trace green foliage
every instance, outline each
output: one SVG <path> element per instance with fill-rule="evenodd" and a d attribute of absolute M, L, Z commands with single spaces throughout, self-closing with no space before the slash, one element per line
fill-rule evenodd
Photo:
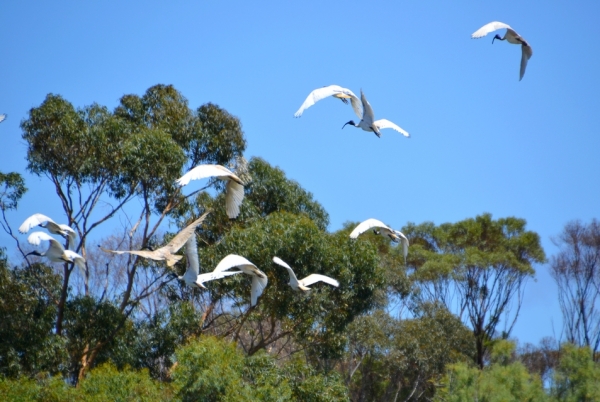
<path fill-rule="evenodd" d="M 27 190 L 22 177 L 20 174 L 13 172 L 7 174 L 0 172 L 0 210 L 4 211 L 18 208 L 18 202 Z"/>
<path fill-rule="evenodd" d="M 275 212 L 287 212 L 295 214 L 306 214 L 310 219 L 314 221 L 318 228 L 323 231 L 327 228 L 329 221 L 329 217 L 327 213 L 324 209 L 318 202 L 313 200 L 313 195 L 305 190 L 295 181 L 286 178 L 284 173 L 281 169 L 272 167 L 267 162 L 260 158 L 255 157 L 250 160 L 248 168 L 252 179 L 252 183 L 246 195 L 247 200 L 253 206 L 251 216 L 256 215 L 263 217 Z"/>
<path fill-rule="evenodd" d="M 488 340 L 494 337 L 497 326 L 502 318 L 508 322 L 506 330 L 509 334 L 512 327 L 509 316 L 503 316 L 517 295 L 522 294 L 525 279 L 534 276 L 533 264 L 545 262 L 545 255 L 540 243 L 539 236 L 533 232 L 525 230 L 526 220 L 511 217 L 493 220 L 490 214 L 484 214 L 472 219 L 467 219 L 453 224 L 449 223 L 436 226 L 431 223 L 419 225 L 409 224 L 403 231 L 411 240 L 411 248 L 408 259 L 408 264 L 414 271 L 412 278 L 417 285 L 417 298 L 419 303 L 425 300 L 439 301 L 452 311 L 453 305 L 458 314 L 466 313 L 476 339 L 477 350 L 476 361 L 482 368 Z M 518 304 L 522 298 L 516 297 Z"/>
<path fill-rule="evenodd" d="M 66 343 L 65 339 L 52 333 L 56 312 L 55 301 L 60 290 L 60 279 L 57 275 L 53 274 L 51 269 L 41 264 L 35 264 L 28 268 L 9 269 L 2 250 L 0 252 L 0 374 L 5 376 L 14 377 L 21 375 L 34 375 L 41 372 L 59 373 L 65 370 L 67 362 Z"/>
<path fill-rule="evenodd" d="M 575 401 L 584 401 L 589 402 L 600 401 L 600 365 L 594 362 L 590 347 L 577 347 L 571 344 L 562 344 L 559 363 L 555 369 L 552 387 L 551 388 L 551 395 L 555 400 L 568 402 Z"/>
<path fill-rule="evenodd" d="M 172 371 L 173 386 L 178 400 L 185 401 L 301 401 L 313 402 L 348 401 L 345 388 L 336 373 L 323 374 L 316 371 L 297 358 L 280 368 L 273 358 L 262 352 L 245 357 L 234 343 L 230 343 L 213 337 L 202 337 L 191 342 L 176 352 L 177 362 Z"/>
<path fill-rule="evenodd" d="M 185 205 L 185 199 L 175 181 L 186 169 L 200 163 L 226 164 L 242 154 L 246 145 L 239 120 L 214 104 L 201 105 L 196 111 L 189 108 L 187 101 L 172 85 L 154 85 L 143 96 L 125 95 L 112 113 L 104 106 L 96 104 L 77 108 L 59 95 L 48 94 L 40 106 L 31 109 L 27 118 L 21 124 L 24 139 L 27 143 L 27 169 L 37 175 L 48 177 L 54 185 L 68 222 L 78 234 L 80 242 L 74 249 L 87 259 L 90 273 L 98 269 L 92 265 L 94 253 L 85 247 L 90 231 L 109 220 L 131 200 L 137 199 L 142 207 L 137 224 L 133 218 L 131 236 L 142 234 L 140 244 L 146 247 L 164 218 L 178 205 Z M 60 335 L 66 328 L 73 368 L 81 364 L 80 376 L 92 366 L 95 358 L 105 359 L 116 358 L 120 363 L 136 359 L 123 353 L 103 353 L 101 348 L 131 344 L 131 339 L 117 339 L 132 323 L 124 319 L 146 298 L 150 297 L 159 287 L 147 286 L 159 275 L 149 269 L 137 276 L 138 268 L 148 268 L 139 258 L 131 258 L 126 262 L 124 282 L 113 288 L 121 290 L 117 300 L 106 301 L 104 292 L 89 288 L 94 276 L 86 277 L 84 288 L 86 296 L 94 295 L 102 299 L 93 302 L 71 294 L 69 274 L 64 275 L 61 291 L 56 303 L 56 332 Z M 0 200 L 5 208 L 13 208 L 26 189 L 19 177 L 13 175 L 1 175 L 7 189 Z M 111 207 L 100 211 L 95 207 L 107 204 Z M 151 219 L 153 212 L 159 216 L 157 223 Z"/>
<path fill-rule="evenodd" d="M 600 314 L 598 300 L 600 296 L 600 288 L 599 284 L 600 274 L 600 222 L 593 218 L 588 224 L 584 224 L 579 221 L 568 222 L 559 236 L 553 239 L 554 244 L 559 248 L 559 252 L 550 261 L 550 273 L 555 280 L 558 288 L 558 299 L 563 316 L 563 327 L 567 341 L 580 346 L 589 346 L 595 354 L 600 349 Z"/>
<path fill-rule="evenodd" d="M 25 377 L 21 377 L 18 379 L 8 379 L 0 377 L 0 393 L 3 401 L 8 402 L 36 401 L 37 402 L 63 402 L 81 400 L 78 396 L 75 389 L 68 385 L 60 376 L 46 378 L 42 377 L 37 379 L 32 379 Z"/>
<path fill-rule="evenodd" d="M 88 348 L 93 347 L 104 346 L 111 342 L 115 342 L 115 337 L 126 322 L 126 318 L 118 308 L 113 303 L 105 301 L 98 301 L 91 297 L 86 296 L 74 298 L 68 301 L 65 311 L 65 330 L 68 341 L 69 353 L 71 357 L 71 373 L 75 379 L 80 368 L 81 358 L 83 354 L 93 353 Z"/>
<path fill-rule="evenodd" d="M 134 401 L 138 402 L 149 401 L 168 401 L 172 400 L 172 391 L 168 384 L 152 380 L 146 370 L 136 371 L 126 368 L 122 370 L 117 370 L 112 364 L 103 364 L 92 370 L 78 386 L 77 393 L 80 399 L 87 402 L 116 401 Z"/>
<path fill-rule="evenodd" d="M 305 215 L 315 222 L 318 228 L 322 231 L 326 230 L 329 220 L 328 214 L 320 204 L 314 200 L 312 194 L 303 189 L 296 181 L 287 178 L 282 170 L 257 157 L 253 157 L 248 164 L 249 175 L 253 180 L 245 186 L 245 195 L 240 214 L 235 221 L 231 221 L 225 213 L 225 194 L 220 194 L 213 199 L 207 192 L 202 192 L 197 195 L 193 207 L 197 208 L 196 213 L 197 217 L 207 209 L 213 210 L 200 229 L 204 240 L 209 244 L 213 244 L 219 241 L 229 231 L 232 226 L 246 226 L 275 212 L 286 212 L 298 215 Z M 179 214 L 185 214 L 185 210 L 179 210 Z"/>
<path fill-rule="evenodd" d="M 169 384 L 153 381 L 146 371 L 134 371 L 128 368 L 120 370 L 109 364 L 104 364 L 91 371 L 80 383 L 77 388 L 70 386 L 61 376 L 49 377 L 40 377 L 33 379 L 23 377 L 11 380 L 0 377 L 0 393 L 3 401 L 10 402 L 14 401 L 59 402 L 84 402 L 117 401 L 121 402 L 166 401 L 172 400 L 172 393 Z"/>
<path fill-rule="evenodd" d="M 283 369 L 289 379 L 292 394 L 291 401 L 322 402 L 349 401 L 348 391 L 340 375 L 334 371 L 324 372 L 319 372 L 300 358 L 296 357 L 286 364 Z"/>
<path fill-rule="evenodd" d="M 343 347 L 343 340 L 339 335 L 355 316 L 375 307 L 376 290 L 383 286 L 383 273 L 379 266 L 375 250 L 367 243 L 355 242 L 343 235 L 324 233 L 307 215 L 295 215 L 288 213 L 272 213 L 263 219 L 254 221 L 246 227 L 233 227 L 217 246 L 208 248 L 200 255 L 202 267 L 215 267 L 224 256 L 232 253 L 244 256 L 265 272 L 269 279 L 269 284 L 259 300 L 260 308 L 252 313 L 249 322 L 268 320 L 271 330 L 262 333 L 250 347 L 251 354 L 281 336 L 283 332 L 294 336 L 298 342 L 308 345 L 323 356 L 339 354 Z M 289 264 L 295 271 L 297 277 L 302 278 L 312 273 L 320 273 L 337 279 L 340 283 L 339 289 L 320 283 L 314 284 L 310 293 L 295 292 L 288 286 L 289 278 L 288 272 L 272 262 L 273 256 L 278 256 Z M 209 288 L 217 295 L 232 294 L 239 303 L 248 303 L 250 296 L 250 279 L 245 275 L 238 276 L 211 283 Z M 280 322 L 281 332 L 273 332 L 276 322 Z"/>
<path fill-rule="evenodd" d="M 443 380 L 444 385 L 436 394 L 434 400 L 439 401 L 464 401 L 501 402 L 546 401 L 547 397 L 543 389 L 541 381 L 538 376 L 530 374 L 520 362 L 510 362 L 508 358 L 514 351 L 514 344 L 507 341 L 501 341 L 496 344 L 492 353 L 497 360 L 490 365 L 481 370 L 466 363 L 462 362 L 449 365 L 447 372 Z"/>
<path fill-rule="evenodd" d="M 131 343 L 123 346 L 122 362 L 137 368 L 148 368 L 152 378 L 163 380 L 168 380 L 168 371 L 174 362 L 173 360 L 177 347 L 186 343 L 189 338 L 200 335 L 202 328 L 202 318 L 189 301 L 172 301 L 166 309 L 158 311 L 152 318 L 136 323 L 132 330 Z"/>
<path fill-rule="evenodd" d="M 250 357 L 247 365 L 244 357 L 237 349 L 235 344 L 222 341 L 212 337 L 205 337 L 198 340 L 194 340 L 188 345 L 176 351 L 177 363 L 172 373 L 173 384 L 178 399 L 182 401 L 244 401 L 261 400 L 276 401 L 289 399 L 289 389 L 283 378 L 275 373 L 275 368 L 267 356 Z"/>
<path fill-rule="evenodd" d="M 349 329 L 349 354 L 341 367 L 346 374 L 351 392 L 354 400 L 405 400 L 412 396 L 416 399 L 431 398 L 448 364 L 470 360 L 474 352 L 474 339 L 471 332 L 461 323 L 459 319 L 440 306 L 428 305 L 423 310 L 422 315 L 416 319 L 398 320 L 381 311 L 360 317 L 352 323 Z"/>

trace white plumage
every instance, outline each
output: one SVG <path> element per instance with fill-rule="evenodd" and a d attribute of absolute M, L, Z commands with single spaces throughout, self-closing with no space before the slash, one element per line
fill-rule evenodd
<path fill-rule="evenodd" d="M 382 222 L 376 219 L 371 219 L 366 220 L 358 225 L 350 234 L 350 238 L 356 239 L 359 235 L 372 228 L 378 228 L 381 230 L 374 230 L 374 233 L 380 235 L 389 237 L 393 241 L 397 243 L 402 243 L 403 249 L 403 253 L 405 260 L 408 253 L 409 242 L 405 235 L 399 231 L 393 229 L 389 227 Z"/>
<path fill-rule="evenodd" d="M 265 273 L 258 269 L 255 265 L 245 258 L 241 256 L 233 254 L 230 254 L 222 259 L 213 271 L 215 273 L 221 273 L 235 267 L 239 268 L 241 270 L 233 272 L 242 272 L 252 277 L 251 294 L 251 305 L 255 306 L 258 298 L 262 293 L 268 283 L 268 279 Z"/>
<path fill-rule="evenodd" d="M 176 181 L 178 185 L 183 186 L 187 185 L 192 180 L 197 180 L 211 177 L 215 177 L 227 181 L 226 190 L 226 208 L 227 214 L 230 219 L 234 219 L 239 215 L 240 209 L 244 196 L 244 183 L 240 178 L 228 169 L 220 165 L 208 164 L 200 165 L 190 170 Z"/>
<path fill-rule="evenodd" d="M 486 35 L 499 29 L 506 29 L 506 34 L 502 37 L 497 34 L 493 37 L 492 44 L 495 39 L 501 40 L 505 40 L 512 44 L 516 44 L 521 45 L 522 54 L 520 66 L 520 76 L 519 80 L 521 80 L 524 76 L 528 61 L 531 57 L 533 52 L 531 47 L 525 39 L 523 38 L 507 24 L 498 21 L 494 21 L 485 25 L 473 33 L 471 36 L 474 39 L 480 38 L 486 36 Z"/>
<path fill-rule="evenodd" d="M 347 124 L 363 129 L 364 131 L 373 132 L 379 137 L 381 137 L 380 130 L 390 128 L 400 133 L 406 137 L 410 137 L 409 133 L 394 123 L 386 119 L 374 120 L 374 113 L 372 107 L 361 89 L 361 100 L 363 112 L 362 113 L 355 111 L 358 117 L 361 118 L 360 122 L 357 124 L 352 120 L 344 124 L 343 129 Z"/>
<path fill-rule="evenodd" d="M 34 227 L 38 226 L 42 227 L 46 229 L 51 233 L 60 235 L 68 239 L 69 243 L 68 242 L 69 247 L 73 247 L 76 237 L 76 232 L 72 228 L 65 224 L 59 224 L 55 223 L 52 219 L 40 213 L 36 213 L 26 219 L 18 229 L 22 233 L 26 233 Z"/>
<path fill-rule="evenodd" d="M 178 279 L 184 282 L 189 286 L 194 286 L 198 277 L 199 273 L 199 268 L 198 251 L 196 237 L 193 233 L 186 242 L 185 245 L 185 253 L 187 262 L 187 266 L 184 275 L 178 277 Z"/>
<path fill-rule="evenodd" d="M 309 286 L 317 282 L 321 281 L 336 287 L 338 287 L 340 283 L 336 280 L 327 276 L 318 274 L 313 274 L 309 275 L 301 280 L 298 280 L 292 268 L 286 263 L 278 257 L 273 257 L 273 262 L 287 269 L 289 274 L 290 280 L 288 284 L 295 290 L 309 291 L 310 290 Z"/>
<path fill-rule="evenodd" d="M 154 250 L 111 250 L 100 247 L 103 251 L 116 254 L 124 254 L 126 253 L 152 259 L 152 260 L 161 261 L 166 260 L 168 266 L 170 267 L 182 259 L 182 256 L 174 254 L 183 246 L 194 233 L 197 227 L 201 224 L 208 214 L 208 211 L 177 234 L 171 241 L 161 248 Z"/>
<path fill-rule="evenodd" d="M 317 102 L 325 98 L 332 96 L 341 100 L 345 103 L 348 103 L 348 99 L 350 99 L 351 104 L 356 114 L 360 119 L 361 109 L 360 99 L 350 90 L 337 85 L 331 85 L 313 90 L 307 97 L 301 106 L 294 115 L 294 117 L 300 117 L 306 109 L 312 106 Z"/>
<path fill-rule="evenodd" d="M 53 237 L 44 232 L 38 232 L 40 231 L 29 234 L 28 241 L 31 245 L 39 246 L 42 241 L 48 241 L 49 245 L 45 252 L 33 251 L 27 255 L 31 254 L 48 258 L 51 262 L 65 262 L 74 263 L 79 269 L 85 277 L 85 259 L 77 253 L 71 250 L 65 250 L 62 244 Z"/>
<path fill-rule="evenodd" d="M 7 115 L 5 114 L 0 114 L 0 122 L 4 121 L 6 119 Z"/>

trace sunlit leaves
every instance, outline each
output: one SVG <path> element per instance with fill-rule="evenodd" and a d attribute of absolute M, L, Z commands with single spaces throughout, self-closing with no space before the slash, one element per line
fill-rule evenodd
<path fill-rule="evenodd" d="M 5 173 L 0 172 L 0 209 L 4 211 L 17 208 L 18 202 L 27 190 L 23 179 L 21 175 L 15 172 Z"/>

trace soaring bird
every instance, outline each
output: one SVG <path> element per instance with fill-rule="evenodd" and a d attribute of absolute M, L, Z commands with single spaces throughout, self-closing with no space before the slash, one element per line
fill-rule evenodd
<path fill-rule="evenodd" d="M 178 276 L 177 277 L 179 280 L 184 282 L 190 287 L 196 286 L 196 281 L 199 274 L 199 269 L 198 250 L 196 237 L 193 233 L 188 239 L 185 244 L 185 252 L 187 263 L 187 267 L 184 275 Z"/>
<path fill-rule="evenodd" d="M 70 248 L 74 244 L 76 236 L 76 232 L 72 228 L 65 224 L 59 224 L 55 223 L 52 219 L 40 213 L 36 213 L 25 220 L 18 230 L 22 233 L 26 233 L 34 227 L 39 226 L 47 229 L 51 233 L 60 235 L 68 239 Z"/>
<path fill-rule="evenodd" d="M 350 234 L 350 238 L 356 239 L 359 235 L 368 230 L 372 228 L 379 228 L 379 230 L 375 229 L 373 231 L 375 234 L 389 237 L 393 242 L 398 243 L 402 243 L 403 247 L 403 253 L 405 260 L 408 253 L 409 242 L 405 235 L 399 231 L 393 229 L 389 227 L 382 222 L 376 219 L 370 219 L 366 220 L 358 225 Z"/>
<path fill-rule="evenodd" d="M 372 108 L 361 89 L 361 100 L 363 112 L 354 108 L 356 115 L 362 120 L 357 124 L 352 120 L 351 120 L 343 125 L 342 130 L 347 124 L 363 129 L 364 131 L 373 132 L 379 137 L 381 137 L 380 129 L 392 128 L 406 137 L 410 137 L 409 133 L 390 121 L 385 119 L 374 121 L 374 113 Z"/>
<path fill-rule="evenodd" d="M 7 115 L 5 114 L 0 114 L 0 122 L 4 121 L 6 119 Z"/>
<path fill-rule="evenodd" d="M 197 242 L 194 234 L 185 242 L 185 252 L 187 263 L 187 268 L 184 274 L 176 277 L 190 287 L 199 287 L 206 289 L 203 283 L 209 281 L 222 278 L 228 276 L 243 273 L 240 271 L 234 271 L 214 272 L 199 274 L 199 266 Z"/>
<path fill-rule="evenodd" d="M 229 254 L 221 260 L 212 273 L 221 273 L 235 267 L 239 268 L 239 271 L 231 271 L 234 272 L 241 272 L 251 276 L 252 277 L 251 294 L 251 306 L 255 306 L 258 298 L 262 293 L 268 282 L 268 279 L 265 273 L 260 270 L 252 263 L 245 258 L 241 256 L 233 254 Z"/>
<path fill-rule="evenodd" d="M 298 280 L 294 272 L 290 266 L 278 257 L 273 257 L 273 262 L 287 269 L 290 279 L 289 284 L 292 289 L 296 290 L 309 291 L 310 289 L 308 286 L 320 281 L 327 283 L 333 286 L 338 287 L 340 283 L 336 280 L 327 276 L 318 274 L 313 274 L 309 275 L 302 280 Z"/>
<path fill-rule="evenodd" d="M 116 254 L 124 254 L 126 253 L 152 259 L 152 260 L 161 261 L 166 260 L 167 266 L 171 267 L 181 260 L 183 256 L 174 254 L 183 246 L 194 233 L 196 228 L 201 224 L 208 214 L 208 211 L 199 218 L 193 222 L 177 234 L 171 241 L 161 248 L 154 250 L 110 250 L 99 246 L 103 251 Z"/>
<path fill-rule="evenodd" d="M 220 165 L 210 164 L 203 164 L 192 169 L 175 181 L 178 185 L 183 186 L 187 185 L 192 180 L 196 180 L 211 177 L 216 177 L 219 179 L 227 181 L 226 190 L 226 208 L 227 214 L 230 219 L 234 219 L 239 215 L 240 209 L 244 196 L 244 182 L 236 175 L 228 169 Z"/>
<path fill-rule="evenodd" d="M 519 81 L 524 77 L 527 64 L 533 53 L 532 49 L 528 42 L 508 25 L 502 22 L 494 21 L 485 25 L 472 34 L 471 37 L 475 39 L 483 37 L 492 32 L 497 30 L 506 28 L 506 34 L 502 37 L 497 34 L 493 37 L 492 44 L 495 39 L 501 40 L 505 40 L 512 44 L 516 44 L 521 45 L 522 53 L 520 68 L 520 76 Z"/>
<path fill-rule="evenodd" d="M 294 117 L 300 117 L 305 110 L 324 98 L 331 96 L 338 98 L 347 104 L 349 99 L 356 114 L 360 117 L 361 109 L 360 101 L 356 95 L 351 90 L 335 85 L 331 85 L 320 88 L 314 90 L 310 93 L 296 113 L 295 112 Z"/>
<path fill-rule="evenodd" d="M 30 234 L 28 238 L 28 242 L 33 245 L 39 246 L 42 241 L 49 241 L 49 247 L 43 252 L 33 251 L 26 255 L 35 255 L 45 257 L 54 262 L 65 262 L 74 263 L 80 270 L 85 277 L 85 259 L 77 253 L 71 250 L 65 250 L 62 244 L 53 237 L 44 232 L 37 231 Z"/>

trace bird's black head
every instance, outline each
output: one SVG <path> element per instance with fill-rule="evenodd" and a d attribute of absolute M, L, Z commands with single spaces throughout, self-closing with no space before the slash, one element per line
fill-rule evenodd
<path fill-rule="evenodd" d="M 496 34 L 493 39 L 492 42 L 493 45 L 495 39 L 502 40 L 504 39 L 498 35 L 500 34 Z"/>
<path fill-rule="evenodd" d="M 348 121 L 350 122 L 345 123 L 343 127 L 342 128 L 342 129 L 347 125 L 349 124 L 353 126 L 356 126 L 355 122 L 352 120 Z"/>
<path fill-rule="evenodd" d="M 379 230 L 375 229 L 373 229 L 373 233 L 377 235 L 379 235 L 381 232 Z"/>

